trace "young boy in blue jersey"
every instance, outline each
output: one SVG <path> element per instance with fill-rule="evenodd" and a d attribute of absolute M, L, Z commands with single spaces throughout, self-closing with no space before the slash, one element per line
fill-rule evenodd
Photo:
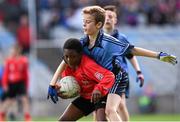
<path fill-rule="evenodd" d="M 87 6 L 89 7 L 85 7 L 82 11 L 83 15 L 83 27 L 84 33 L 86 36 L 81 39 L 82 44 L 84 53 L 93 59 L 99 64 L 105 68 L 113 72 L 114 72 L 116 78 L 115 82 L 108 95 L 105 112 L 107 117 L 110 121 L 122 121 L 122 119 L 118 114 L 118 109 L 120 104 L 122 100 L 122 93 L 125 93 L 125 88 L 127 84 L 127 76 L 125 72 L 121 67 L 120 63 L 121 57 L 129 53 L 135 55 L 149 57 L 173 64 L 177 63 L 176 57 L 162 52 L 156 52 L 149 50 L 137 47 L 134 47 L 134 46 L 117 39 L 109 35 L 102 32 L 101 30 L 104 24 L 105 20 L 105 10 L 102 8 L 98 6 Z M 57 93 L 54 87 L 57 81 L 59 76 L 62 72 L 66 66 L 64 61 L 62 61 L 55 73 L 50 83 L 48 91 L 48 95 L 51 96 L 52 101 L 58 101 L 58 98 Z M 97 114 L 97 121 L 101 121 L 99 120 L 98 119 L 98 112 Z M 101 113 L 105 110 L 101 109 Z"/>
<path fill-rule="evenodd" d="M 122 68 L 126 71 L 127 75 L 127 81 L 126 92 L 121 95 L 122 100 L 119 107 L 119 110 L 118 110 L 122 119 L 122 121 L 129 121 L 129 114 L 126 105 L 126 98 L 130 97 L 129 96 L 129 81 L 128 72 L 128 68 L 126 60 L 126 57 L 129 60 L 135 70 L 137 74 L 137 81 L 140 81 L 140 87 L 142 87 L 144 83 L 144 77 L 142 73 L 138 62 L 136 56 L 133 55 L 129 53 L 128 55 L 122 56 L 120 64 Z M 117 21 L 117 11 L 115 6 L 111 5 L 108 5 L 104 7 L 104 8 L 106 12 L 106 16 L 105 23 L 103 27 L 103 31 L 108 34 L 112 36 L 121 41 L 124 41 L 125 43 L 129 43 L 126 36 L 118 32 L 119 31 L 115 28 Z"/>

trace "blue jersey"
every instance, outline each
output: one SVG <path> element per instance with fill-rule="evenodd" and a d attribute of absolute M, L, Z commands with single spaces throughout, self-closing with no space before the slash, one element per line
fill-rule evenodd
<path fill-rule="evenodd" d="M 123 34 L 119 33 L 118 30 L 115 29 L 111 35 L 112 36 L 119 40 L 120 41 L 125 43 L 129 43 L 130 44 L 128 40 L 127 41 L 127 37 Z M 128 67 L 127 62 L 125 56 L 119 57 L 121 59 L 118 59 L 122 62 L 120 64 L 123 69 L 127 72 L 128 72 Z"/>
<path fill-rule="evenodd" d="M 112 71 L 113 70 L 113 66 L 112 62 L 115 58 L 116 65 L 117 63 L 121 68 L 122 56 L 124 56 L 131 51 L 130 50 L 135 46 L 130 45 L 130 44 L 120 40 L 118 40 L 115 38 L 111 36 L 100 31 L 96 40 L 94 47 L 90 49 L 88 47 L 89 43 L 89 39 L 87 35 L 86 37 L 80 39 L 81 42 L 83 46 L 83 52 L 90 57 L 95 60 L 98 64 L 107 69 Z"/>

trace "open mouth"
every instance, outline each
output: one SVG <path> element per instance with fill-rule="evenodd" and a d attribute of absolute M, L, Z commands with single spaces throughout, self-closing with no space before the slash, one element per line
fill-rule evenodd
<path fill-rule="evenodd" d="M 112 24 L 109 22 L 104 23 L 107 25 L 108 25 Z"/>

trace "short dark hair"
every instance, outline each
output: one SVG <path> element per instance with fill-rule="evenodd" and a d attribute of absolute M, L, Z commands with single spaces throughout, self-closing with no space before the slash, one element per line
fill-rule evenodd
<path fill-rule="evenodd" d="M 117 9 L 116 6 L 112 5 L 108 5 L 103 7 L 105 11 L 106 10 L 107 10 L 117 13 Z"/>
<path fill-rule="evenodd" d="M 78 53 L 82 53 L 83 49 L 81 42 L 80 43 L 79 39 L 74 38 L 70 38 L 64 43 L 63 50 L 66 49 L 72 49 L 76 51 Z"/>

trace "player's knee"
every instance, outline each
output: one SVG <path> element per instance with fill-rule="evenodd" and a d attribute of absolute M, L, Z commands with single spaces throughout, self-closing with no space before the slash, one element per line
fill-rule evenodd
<path fill-rule="evenodd" d="M 105 111 L 106 116 L 110 116 L 110 115 L 115 113 L 116 111 L 116 109 L 112 107 L 107 107 Z"/>
<path fill-rule="evenodd" d="M 121 103 L 120 101 L 119 108 L 122 109 L 126 109 L 126 105 L 125 94 L 122 98 Z"/>
<path fill-rule="evenodd" d="M 126 103 L 123 101 L 122 101 L 119 106 L 120 109 L 125 109 L 126 107 Z"/>

